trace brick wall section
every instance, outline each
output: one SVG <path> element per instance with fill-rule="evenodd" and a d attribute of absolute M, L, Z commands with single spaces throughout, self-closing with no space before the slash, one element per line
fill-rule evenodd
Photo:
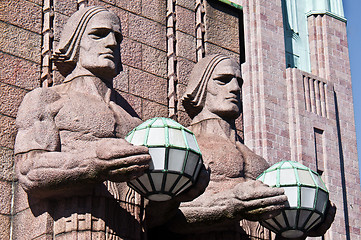
<path fill-rule="evenodd" d="M 39 86 L 40 71 L 41 29 L 41 7 L 38 1 L 14 0 L 0 2 L 0 73 L 0 177 L 0 239 L 10 239 L 10 228 L 13 220 L 11 216 L 13 212 L 11 206 L 13 199 L 12 193 L 17 182 L 14 172 L 14 167 L 13 147 L 16 133 L 15 122 L 16 113 L 24 95 L 29 91 Z"/>
<path fill-rule="evenodd" d="M 334 87 L 332 82 L 314 75 L 303 72 L 297 69 L 290 68 L 286 70 L 286 78 L 288 87 L 287 91 L 290 129 L 291 159 L 302 163 L 315 171 L 317 171 L 314 129 L 316 128 L 323 131 L 323 138 L 324 165 L 319 167 L 319 170 L 322 166 L 324 170 L 322 174 L 322 178 L 330 192 L 330 200 L 337 205 L 338 210 L 335 222 L 325 236 L 328 239 L 337 239 L 345 237 L 345 224 L 343 216 L 342 186 L 340 174 L 341 169 L 340 166 L 337 137 L 337 130 L 335 114 L 335 106 L 333 93 Z M 311 83 L 316 82 L 321 82 L 326 83 L 325 92 L 326 107 L 327 111 L 327 116 L 323 116 L 307 109 L 306 105 L 308 101 L 305 97 L 309 91 L 311 96 L 317 97 L 316 91 L 305 88 L 307 82 Z"/>
<path fill-rule="evenodd" d="M 323 178 L 331 191 L 330 198 L 338 206 L 338 213 L 332 228 L 326 235 L 326 239 L 334 239 L 345 238 L 345 222 L 343 208 L 341 172 L 334 100 L 333 89 L 337 95 L 340 118 L 342 147 L 344 154 L 347 196 L 351 239 L 360 239 L 359 219 L 360 201 L 358 167 L 355 132 L 353 113 L 351 82 L 345 23 L 331 17 L 318 15 L 309 17 L 311 61 L 313 77 L 295 69 L 285 71 L 284 50 L 284 44 L 282 28 L 282 15 L 280 3 L 267 1 L 243 1 L 245 25 L 246 63 L 242 66 L 245 83 L 243 90 L 245 137 L 245 143 L 259 154 L 274 163 L 282 160 L 298 160 L 316 171 L 315 141 L 314 136 L 315 128 L 323 130 L 324 148 L 324 169 Z M 303 81 L 304 75 L 327 83 L 327 117 L 322 117 L 314 113 L 305 110 L 305 97 Z"/>
<path fill-rule="evenodd" d="M 244 77 L 245 81 L 243 89 L 245 144 L 272 163 L 274 163 L 284 160 L 290 160 L 289 129 L 287 118 L 287 89 L 284 72 L 285 68 L 285 61 L 281 1 L 257 1 L 242 1 L 244 9 L 244 23 L 246 55 L 246 62 L 242 67 Z"/>
<path fill-rule="evenodd" d="M 342 147 L 343 153 L 346 185 L 345 189 L 347 196 L 350 237 L 352 239 L 361 239 L 360 235 L 361 227 L 359 214 L 361 209 L 360 194 L 361 196 L 359 185 L 360 181 L 358 167 L 358 163 L 355 128 L 353 106 L 352 89 L 347 40 L 346 29 L 346 23 L 326 15 L 313 15 L 308 18 L 308 23 L 310 39 L 311 62 L 320 68 L 312 68 L 312 72 L 322 76 L 333 83 L 335 92 L 337 96 L 342 146 L 337 146 L 338 148 Z M 334 224 L 331 236 L 345 236 L 344 216 L 342 211 L 343 207 L 342 197 L 341 192 L 342 188 L 340 171 L 335 166 L 339 166 L 340 160 L 338 156 L 334 159 L 330 159 L 329 166 L 330 171 L 329 182 L 330 186 L 338 190 L 332 194 L 336 194 L 335 198 L 341 202 L 338 206 L 339 210 L 337 221 L 340 224 Z"/>

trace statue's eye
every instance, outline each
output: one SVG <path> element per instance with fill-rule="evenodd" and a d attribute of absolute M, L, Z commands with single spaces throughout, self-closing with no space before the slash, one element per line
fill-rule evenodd
<path fill-rule="evenodd" d="M 214 79 L 215 82 L 220 85 L 224 85 L 228 82 L 226 81 L 225 80 L 221 78 L 216 78 L 218 79 Z"/>
<path fill-rule="evenodd" d="M 218 77 L 217 76 L 214 80 L 217 84 L 222 85 L 224 85 L 230 82 L 234 77 L 233 75 L 228 75 L 229 74 L 225 75 L 222 75 Z"/>
<path fill-rule="evenodd" d="M 94 39 L 98 39 L 105 38 L 110 32 L 110 30 L 108 29 L 95 29 L 88 34 Z"/>

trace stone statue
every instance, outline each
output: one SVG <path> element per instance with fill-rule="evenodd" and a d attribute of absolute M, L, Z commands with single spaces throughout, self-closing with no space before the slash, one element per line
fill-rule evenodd
<path fill-rule="evenodd" d="M 252 234 L 252 230 L 246 234 L 240 226 L 240 219 L 256 221 L 276 216 L 284 206 L 287 199 L 282 189 L 271 188 L 256 180 L 256 177 L 269 167 L 265 159 L 257 155 L 242 143 L 236 131 L 235 122 L 241 111 L 241 105 L 240 92 L 243 81 L 238 63 L 224 55 L 211 55 L 200 60 L 195 66 L 190 77 L 188 87 L 182 100 L 185 110 L 192 119 L 190 129 L 194 132 L 203 155 L 203 160 L 210 170 L 210 181 L 205 193 L 192 201 L 180 205 L 178 214 L 168 226 L 170 230 L 184 235 L 179 239 L 249 239 L 248 234 Z M 330 213 L 332 219 L 335 214 Z M 317 234 L 322 235 L 325 231 Z"/>
<path fill-rule="evenodd" d="M 63 83 L 52 87 L 35 89 L 26 95 L 20 107 L 16 121 L 18 129 L 15 146 L 16 164 L 19 181 L 28 195 L 28 200 L 31 211 L 35 217 L 46 214 L 51 226 L 46 234 L 63 239 L 146 239 L 145 208 L 148 204 L 146 200 L 127 187 L 126 182 L 142 175 L 149 166 L 150 156 L 146 147 L 134 146 L 123 139 L 127 133 L 141 123 L 124 99 L 112 89 L 113 78 L 121 71 L 120 54 L 120 43 L 122 39 L 120 20 L 116 15 L 104 8 L 98 7 L 87 7 L 78 11 L 71 16 L 64 28 L 54 58 L 58 71 L 66 77 Z M 191 200 L 202 192 L 208 183 L 203 181 L 200 188 L 188 192 L 178 198 Z M 181 202 L 173 199 L 166 210 L 175 211 Z M 162 216 L 172 217 L 170 213 L 164 214 L 161 208 L 148 214 L 158 213 Z M 160 216 L 156 221 L 163 223 Z M 25 239 L 32 239 L 37 236 L 31 236 Z"/>

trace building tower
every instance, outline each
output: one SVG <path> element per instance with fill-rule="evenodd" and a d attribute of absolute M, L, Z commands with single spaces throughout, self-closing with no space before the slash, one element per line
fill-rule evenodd
<path fill-rule="evenodd" d="M 330 198 L 337 206 L 338 212 L 334 223 L 324 239 L 359 239 L 360 226 L 358 222 L 360 209 L 359 198 L 360 194 L 358 168 L 350 70 L 346 30 L 346 20 L 343 15 L 342 0 L 311 1 L 284 0 L 282 1 L 243 1 L 246 54 L 246 63 L 242 66 L 245 80 L 243 100 L 245 144 L 273 163 L 282 160 L 292 160 L 300 162 L 321 174 L 323 179 L 330 190 Z"/>

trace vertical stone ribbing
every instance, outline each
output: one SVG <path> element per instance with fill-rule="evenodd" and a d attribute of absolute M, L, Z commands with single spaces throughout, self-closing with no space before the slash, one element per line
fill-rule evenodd
<path fill-rule="evenodd" d="M 53 6 L 53 0 L 44 0 L 43 5 L 43 16 L 42 39 L 42 52 L 41 50 L 42 59 L 41 70 L 42 68 L 41 77 L 41 85 L 44 87 L 48 87 L 53 84 L 52 73 L 52 62 L 51 58 L 53 49 L 53 37 L 54 39 L 53 28 L 54 15 Z"/>
<path fill-rule="evenodd" d="M 176 47 L 175 24 L 176 19 L 175 12 L 175 4 L 174 0 L 168 0 L 167 3 L 167 53 L 168 67 L 167 71 L 168 81 L 168 117 L 175 119 L 176 117 L 176 106 L 177 102 L 176 89 L 177 80 L 176 71 L 176 52 L 175 45 Z"/>
<path fill-rule="evenodd" d="M 261 105 L 261 99 L 262 93 L 261 88 L 265 85 L 262 83 L 263 79 L 260 75 L 261 73 L 259 67 L 261 64 L 261 60 L 259 51 L 260 47 L 261 38 L 260 25 L 259 27 L 260 22 L 257 18 L 257 3 L 253 2 L 244 2 L 244 13 L 247 17 L 245 20 L 245 29 L 246 55 L 247 60 L 244 66 L 244 77 L 246 80 L 243 87 L 244 91 L 244 106 L 249 106 L 244 108 L 244 114 L 246 117 L 244 118 L 245 134 L 245 143 L 258 154 L 266 157 L 267 153 L 262 151 L 267 151 L 267 148 L 262 148 L 261 133 L 262 120 L 260 117 Z"/>
<path fill-rule="evenodd" d="M 204 39 L 205 28 L 204 23 L 204 15 L 205 11 L 204 8 L 204 4 L 202 0 L 196 0 L 196 45 L 197 61 L 198 61 L 205 56 Z"/>

